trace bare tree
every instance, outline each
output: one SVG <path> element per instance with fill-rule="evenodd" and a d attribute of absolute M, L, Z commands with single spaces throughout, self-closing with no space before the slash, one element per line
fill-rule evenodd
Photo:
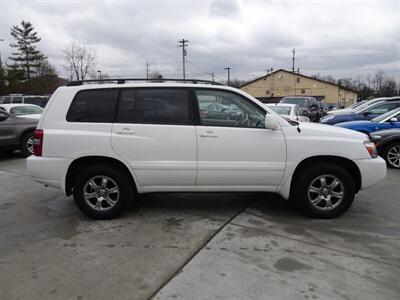
<path fill-rule="evenodd" d="M 84 80 L 88 76 L 92 77 L 95 73 L 96 65 L 96 56 L 92 48 L 85 45 L 79 44 L 73 40 L 63 51 L 65 62 L 65 67 L 70 73 L 70 80 Z"/>
<path fill-rule="evenodd" d="M 385 76 L 384 71 L 380 70 L 379 70 L 375 72 L 372 79 L 372 84 L 373 88 L 379 97 L 380 97 L 384 86 L 385 80 Z"/>

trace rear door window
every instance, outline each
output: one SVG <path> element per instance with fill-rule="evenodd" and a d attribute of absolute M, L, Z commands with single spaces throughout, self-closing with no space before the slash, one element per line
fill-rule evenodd
<path fill-rule="evenodd" d="M 131 90 L 127 89 L 121 90 L 120 101 L 118 107 L 116 122 L 121 123 L 157 124 L 182 125 L 188 125 L 192 124 L 190 100 L 186 89 L 143 89 Z"/>
<path fill-rule="evenodd" d="M 72 102 L 66 117 L 67 121 L 72 122 L 79 122 L 102 123 L 112 123 L 114 118 L 114 114 L 117 101 L 118 89 L 100 89 L 98 90 L 84 90 L 77 93 L 74 98 Z"/>

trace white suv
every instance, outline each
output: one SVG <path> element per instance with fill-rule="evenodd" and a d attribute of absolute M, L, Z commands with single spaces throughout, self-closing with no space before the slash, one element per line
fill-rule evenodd
<path fill-rule="evenodd" d="M 61 188 L 67 196 L 73 194 L 77 206 L 87 215 L 96 219 L 106 219 L 113 218 L 120 214 L 137 193 L 163 192 L 276 192 L 286 199 L 293 199 L 304 212 L 313 217 L 328 218 L 339 216 L 351 206 L 355 195 L 359 190 L 375 184 L 386 177 L 386 162 L 377 155 L 375 146 L 365 134 L 328 125 L 288 122 L 253 97 L 236 88 L 206 83 L 129 83 L 121 80 L 117 83 L 97 84 L 75 83 L 71 86 L 61 87 L 54 93 L 45 109 L 35 133 L 34 156 L 27 158 L 27 167 L 32 177 L 40 183 Z"/>

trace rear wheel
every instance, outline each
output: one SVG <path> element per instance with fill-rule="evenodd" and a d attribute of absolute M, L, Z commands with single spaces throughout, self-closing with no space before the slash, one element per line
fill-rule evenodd
<path fill-rule="evenodd" d="M 27 157 L 33 154 L 33 140 L 34 132 L 28 132 L 22 137 L 20 145 L 20 149 L 22 153 L 25 157 Z"/>
<path fill-rule="evenodd" d="M 127 175 L 121 170 L 110 165 L 103 165 L 91 166 L 86 168 L 77 176 L 74 187 L 74 199 L 79 209 L 86 215 L 94 219 L 111 219 L 116 217 L 122 213 L 133 198 L 133 186 Z"/>
<path fill-rule="evenodd" d="M 297 177 L 297 181 L 294 183 L 293 196 L 296 203 L 299 208 L 310 217 L 327 219 L 328 218 L 334 218 L 344 213 L 351 205 L 354 199 L 355 193 L 355 183 L 348 171 L 341 167 L 333 164 L 324 163 L 309 167 L 305 170 Z"/>
<path fill-rule="evenodd" d="M 384 157 L 387 163 L 388 167 L 393 168 L 400 169 L 400 142 L 396 142 L 396 143 L 391 144 L 386 147 L 384 153 Z"/>

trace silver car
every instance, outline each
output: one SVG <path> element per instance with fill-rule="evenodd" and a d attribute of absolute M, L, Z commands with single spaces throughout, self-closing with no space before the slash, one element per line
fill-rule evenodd
<path fill-rule="evenodd" d="M 302 113 L 303 111 L 300 107 L 299 105 L 293 104 L 275 103 L 277 104 L 267 104 L 267 106 L 273 110 L 276 113 L 284 118 L 292 121 L 301 122 L 310 122 L 310 119 Z"/>

